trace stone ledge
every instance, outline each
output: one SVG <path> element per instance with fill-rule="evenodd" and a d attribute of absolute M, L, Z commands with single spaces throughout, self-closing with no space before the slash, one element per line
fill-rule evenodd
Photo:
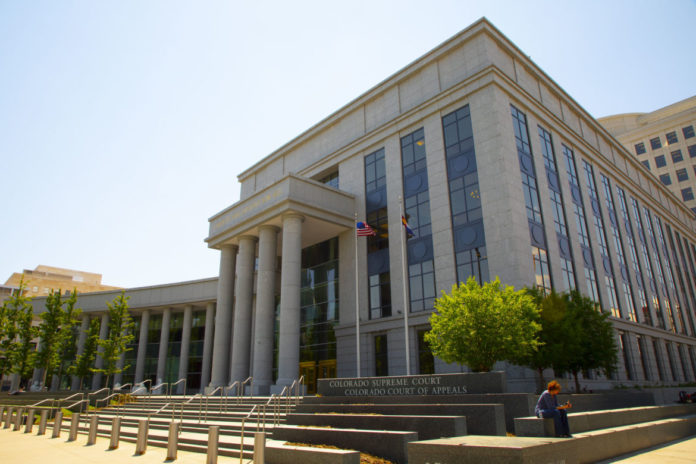
<path fill-rule="evenodd" d="M 285 441 L 271 440 L 267 440 L 265 451 L 265 460 L 266 464 L 295 464 L 299 463 L 306 464 L 360 464 L 360 452 L 352 450 L 342 450 L 285 445 Z"/>

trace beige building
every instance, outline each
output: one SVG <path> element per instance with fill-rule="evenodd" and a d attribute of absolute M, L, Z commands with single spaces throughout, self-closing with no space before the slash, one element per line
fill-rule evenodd
<path fill-rule="evenodd" d="M 627 113 L 597 119 L 614 137 L 664 184 L 696 214 L 696 96 L 694 96 L 649 113 Z"/>
<path fill-rule="evenodd" d="M 41 265 L 32 270 L 25 270 L 21 273 L 14 273 L 7 280 L 3 287 L 8 291 L 0 293 L 5 299 L 9 294 L 9 289 L 18 289 L 22 278 L 26 288 L 25 295 L 29 297 L 44 296 L 48 295 L 51 290 L 56 290 L 71 291 L 76 288 L 79 293 L 102 291 L 119 289 L 119 287 L 101 284 L 102 275 L 100 274 Z"/>

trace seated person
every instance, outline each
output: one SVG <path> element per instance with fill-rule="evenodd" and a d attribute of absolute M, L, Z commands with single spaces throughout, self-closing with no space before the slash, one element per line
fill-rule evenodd
<path fill-rule="evenodd" d="M 556 437 L 571 437 L 569 427 L 566 410 L 572 407 L 569 401 L 559 407 L 556 396 L 561 390 L 560 384 L 555 380 L 548 383 L 547 390 L 542 393 L 535 408 L 535 413 L 537 417 L 550 418 L 554 419 L 555 433 Z"/>

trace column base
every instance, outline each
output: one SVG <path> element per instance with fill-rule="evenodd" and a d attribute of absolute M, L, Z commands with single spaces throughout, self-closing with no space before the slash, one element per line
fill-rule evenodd
<path fill-rule="evenodd" d="M 289 378 L 287 379 L 278 379 L 275 384 L 271 386 L 271 394 L 279 394 L 282 392 L 283 388 L 287 386 L 289 388 L 296 379 Z"/>
<path fill-rule="evenodd" d="M 270 395 L 270 391 L 272 386 L 270 384 L 262 385 L 254 384 L 251 392 L 252 396 L 266 396 Z"/>

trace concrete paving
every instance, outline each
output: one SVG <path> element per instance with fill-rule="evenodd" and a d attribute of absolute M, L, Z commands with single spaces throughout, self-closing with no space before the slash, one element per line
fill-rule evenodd
<path fill-rule="evenodd" d="M 159 464 L 165 462 L 180 464 L 205 464 L 207 457 L 203 454 L 179 451 L 177 461 L 166 461 L 166 448 L 148 446 L 146 454 L 139 456 L 134 455 L 135 444 L 123 442 L 117 450 L 108 450 L 108 438 L 98 438 L 95 445 L 85 446 L 87 436 L 80 434 L 75 442 L 67 442 L 67 431 L 60 438 L 52 439 L 49 432 L 43 436 L 38 436 L 34 433 L 26 434 L 21 431 L 14 432 L 9 429 L 0 429 L 0 462 L 4 464 L 86 464 L 90 463 L 109 464 Z M 693 463 L 696 455 L 696 436 L 638 452 L 604 461 L 600 464 L 616 463 L 627 464 L 680 464 Z M 220 456 L 217 461 L 222 464 L 239 463 L 239 458 Z M 244 460 L 244 464 L 251 464 L 252 460 Z M 491 437 L 492 440 L 500 440 L 500 437 Z"/>
<path fill-rule="evenodd" d="M 164 462 L 169 462 L 179 464 L 206 464 L 206 454 L 178 451 L 176 461 L 167 461 L 167 448 L 148 446 L 146 453 L 139 456 L 135 455 L 135 443 L 122 442 L 117 450 L 108 450 L 109 440 L 105 438 L 97 438 L 96 445 L 86 446 L 87 436 L 83 434 L 78 435 L 78 439 L 72 443 L 67 441 L 67 431 L 63 431 L 60 438 L 52 439 L 49 433 L 40 437 L 35 433 L 25 434 L 23 430 L 14 432 L 9 429 L 0 429 L 0 463 L 7 464 L 80 464 L 96 463 L 103 464 L 160 464 Z M 217 461 L 221 464 L 239 463 L 239 458 L 219 456 Z M 244 460 L 244 464 L 251 464 L 252 460 Z"/>

